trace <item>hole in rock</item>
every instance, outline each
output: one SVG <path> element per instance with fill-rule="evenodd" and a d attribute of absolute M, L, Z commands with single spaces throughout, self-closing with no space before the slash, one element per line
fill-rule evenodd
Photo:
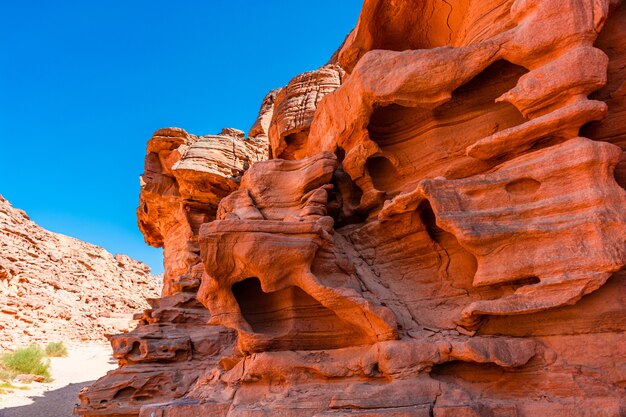
<path fill-rule="evenodd" d="M 505 186 L 506 191 L 511 194 L 515 194 L 519 195 L 524 194 L 531 194 L 536 192 L 540 188 L 541 184 L 540 182 L 531 178 L 520 178 L 507 183 Z"/>
<path fill-rule="evenodd" d="M 127 355 L 125 356 L 129 357 L 134 356 L 139 356 L 141 355 L 140 348 L 140 342 L 136 341 L 135 340 L 132 344 L 131 348 Z"/>
<path fill-rule="evenodd" d="M 381 372 L 379 368 L 379 364 L 378 363 L 374 363 L 371 368 L 370 373 L 372 375 L 377 375 L 381 374 Z"/>
<path fill-rule="evenodd" d="M 299 159 L 305 155 L 300 155 L 300 151 L 306 143 L 308 136 L 308 130 L 294 133 L 287 135 L 284 139 L 287 146 L 279 156 L 279 158 L 288 160 L 292 160 Z"/>
<path fill-rule="evenodd" d="M 125 400 L 130 398 L 136 391 L 136 389 L 131 387 L 125 387 L 117 392 L 113 397 L 113 399 L 121 400 Z"/>
<path fill-rule="evenodd" d="M 535 276 L 526 277 L 520 278 L 510 281 L 500 283 L 491 285 L 492 288 L 509 288 L 513 290 L 525 286 L 534 285 L 540 283 L 540 279 Z"/>
<path fill-rule="evenodd" d="M 375 188 L 381 191 L 392 192 L 396 186 L 397 180 L 397 172 L 394 166 L 388 158 L 380 156 L 376 156 L 368 159 L 366 163 L 366 167 Z"/>
<path fill-rule="evenodd" d="M 492 384 L 496 381 L 501 381 L 507 372 L 500 366 L 490 363 L 479 364 L 477 363 L 469 363 L 455 360 L 448 362 L 434 365 L 429 375 L 434 379 L 440 381 L 446 381 L 464 384 L 466 383 L 475 384 L 477 389 L 482 384 Z"/>
<path fill-rule="evenodd" d="M 341 227 L 349 224 L 362 223 L 367 216 L 367 212 L 363 212 L 358 210 L 363 193 L 361 189 L 357 186 L 348 174 L 344 172 L 341 166 L 334 172 L 332 180 L 333 188 L 332 193 L 339 206 L 336 219 L 336 227 Z"/>
<path fill-rule="evenodd" d="M 244 318 L 256 332 L 269 340 L 266 350 L 308 350 L 327 349 L 366 344 L 372 342 L 361 330 L 343 321 L 331 310 L 325 307 L 301 289 L 294 286 L 277 291 L 267 293 L 262 290 L 259 278 L 249 278 L 233 285 L 232 290 Z"/>
<path fill-rule="evenodd" d="M 175 351 L 175 356 L 173 360 L 174 361 L 180 361 L 184 360 L 190 356 L 190 351 L 186 350 L 179 349 Z"/>
<path fill-rule="evenodd" d="M 497 61 L 467 83 L 456 89 L 449 101 L 432 110 L 415 107 L 406 107 L 395 104 L 374 108 L 367 127 L 369 138 L 379 146 L 382 154 L 393 160 L 397 173 L 395 177 L 396 189 L 406 191 L 413 188 L 422 179 L 443 176 L 447 178 L 460 178 L 483 172 L 497 163 L 493 161 L 485 162 L 466 156 L 466 148 L 479 140 L 505 129 L 522 124 L 525 120 L 522 115 L 512 104 L 505 102 L 496 103 L 495 99 L 515 86 L 518 80 L 528 70 L 505 61 Z"/>
<path fill-rule="evenodd" d="M 158 391 L 156 391 L 154 396 L 148 395 L 144 395 L 138 396 L 133 400 L 140 402 L 149 401 L 147 400 L 152 400 L 158 395 Z"/>
<path fill-rule="evenodd" d="M 519 78 L 529 72 L 526 68 L 509 62 L 505 60 L 498 60 L 487 67 L 481 72 L 469 81 L 458 88 L 453 92 L 453 96 L 462 96 L 470 92 L 475 92 L 479 94 L 481 101 L 493 101 L 501 95 L 515 87 Z M 493 103 L 497 105 L 507 104 L 505 103 Z"/>

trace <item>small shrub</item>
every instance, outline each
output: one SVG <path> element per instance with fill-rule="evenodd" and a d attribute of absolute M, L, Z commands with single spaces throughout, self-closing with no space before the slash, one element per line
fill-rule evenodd
<path fill-rule="evenodd" d="M 0 360 L 0 382 L 5 381 L 11 380 L 14 376 L 14 374 L 5 369 L 3 365 Z"/>
<path fill-rule="evenodd" d="M 18 388 L 9 382 L 0 382 L 0 389 L 13 389 Z"/>
<path fill-rule="evenodd" d="M 19 388 L 8 382 L 0 382 L 0 394 L 7 394 L 12 392 L 16 389 Z"/>
<path fill-rule="evenodd" d="M 0 395 L 4 394 L 8 394 L 11 393 L 16 390 L 27 390 L 31 389 L 27 386 L 16 386 L 9 382 L 0 382 Z"/>
<path fill-rule="evenodd" d="M 35 344 L 32 344 L 27 347 L 18 349 L 13 352 L 3 354 L 2 359 L 3 367 L 10 372 L 17 374 L 31 374 L 40 375 L 48 379 L 50 378 L 49 367 L 49 361 L 45 359 L 45 351 Z"/>
<path fill-rule="evenodd" d="M 48 357 L 65 357 L 68 355 L 68 351 L 66 346 L 65 346 L 63 342 L 50 342 L 46 347 L 45 351 Z"/>

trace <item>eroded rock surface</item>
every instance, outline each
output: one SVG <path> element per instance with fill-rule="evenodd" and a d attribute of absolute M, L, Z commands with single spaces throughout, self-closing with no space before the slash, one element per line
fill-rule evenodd
<path fill-rule="evenodd" d="M 267 95 L 248 139 L 233 131 L 223 131 L 233 148 L 224 147 L 220 139 L 201 140 L 178 129 L 159 130 L 149 143 L 139 219 L 148 243 L 165 247 L 166 280 L 162 299 L 146 312 L 137 331 L 111 339 L 121 367 L 82 393 L 79 414 L 153 417 L 204 416 L 426 416 L 619 416 L 625 414 L 626 301 L 626 193 L 625 158 L 626 8 L 617 1 L 496 0 L 492 1 L 366 0 L 356 28 L 325 67 L 295 77 L 288 85 Z M 198 348 L 201 339 L 214 349 Z"/>
<path fill-rule="evenodd" d="M 164 280 L 161 298 L 150 300 L 151 308 L 136 316 L 140 324 L 131 332 L 110 337 L 114 353 L 120 364 L 120 369 L 110 373 L 80 394 L 81 403 L 75 411 L 88 415 L 137 415 L 143 405 L 182 398 L 206 371 L 216 366 L 221 357 L 232 355 L 235 337 L 234 331 L 225 327 L 209 325 L 210 314 L 196 298 L 203 272 L 200 255 L 199 232 L 200 226 L 215 219 L 219 201 L 237 190 L 243 174 L 253 162 L 267 158 L 268 144 L 266 132 L 273 109 L 273 102 L 271 93 L 263 104 L 257 125 L 258 129 L 254 138 L 244 138 L 244 133 L 236 129 L 226 128 L 216 135 L 196 136 L 177 128 L 158 129 L 148 143 L 144 174 L 141 178 L 140 206 L 137 210 L 138 224 L 149 245 L 164 248 Z"/>
<path fill-rule="evenodd" d="M 145 298 L 157 296 L 160 284 L 158 278 L 150 274 L 149 267 L 122 254 L 112 255 L 102 248 L 64 235 L 51 232 L 35 224 L 24 211 L 15 208 L 0 195 L 0 349 L 14 349 L 34 342 L 103 340 L 106 334 L 118 333 L 134 327 L 133 314 L 139 309 L 147 307 Z"/>

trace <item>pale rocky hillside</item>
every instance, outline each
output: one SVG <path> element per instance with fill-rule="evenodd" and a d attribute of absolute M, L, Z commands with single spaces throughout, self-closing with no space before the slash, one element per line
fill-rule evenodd
<path fill-rule="evenodd" d="M 158 278 L 150 273 L 150 267 L 123 254 L 113 255 L 102 248 L 61 234 L 51 232 L 35 224 L 23 210 L 16 209 L 0 194 L 0 349 L 12 349 L 32 342 L 63 341 L 82 341 L 103 339 L 105 334 L 126 331 L 133 326 L 132 314 L 148 307 L 146 298 L 159 296 Z"/>

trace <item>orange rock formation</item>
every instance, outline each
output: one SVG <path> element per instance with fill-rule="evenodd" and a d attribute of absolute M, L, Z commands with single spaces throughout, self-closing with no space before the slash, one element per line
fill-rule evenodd
<path fill-rule="evenodd" d="M 150 139 L 138 216 L 148 243 L 165 248 L 166 277 L 163 298 L 146 311 L 137 330 L 112 340 L 121 367 L 82 392 L 77 413 L 86 416 L 191 417 L 330 416 L 618 416 L 626 412 L 625 380 L 626 218 L 626 98 L 626 7 L 613 0 L 448 0 L 366 0 L 357 25 L 327 66 L 295 77 L 285 88 L 268 93 L 249 138 L 230 128 L 215 136 L 197 137 L 178 129 L 161 129 Z"/>
<path fill-rule="evenodd" d="M 15 208 L 0 195 L 0 349 L 14 349 L 34 342 L 103 340 L 105 335 L 129 330 L 133 325 L 133 313 L 147 305 L 145 299 L 158 296 L 159 279 L 151 274 L 149 267 L 124 255 L 112 255 L 102 248 L 64 235 L 51 232 L 35 224 L 24 211 Z"/>

